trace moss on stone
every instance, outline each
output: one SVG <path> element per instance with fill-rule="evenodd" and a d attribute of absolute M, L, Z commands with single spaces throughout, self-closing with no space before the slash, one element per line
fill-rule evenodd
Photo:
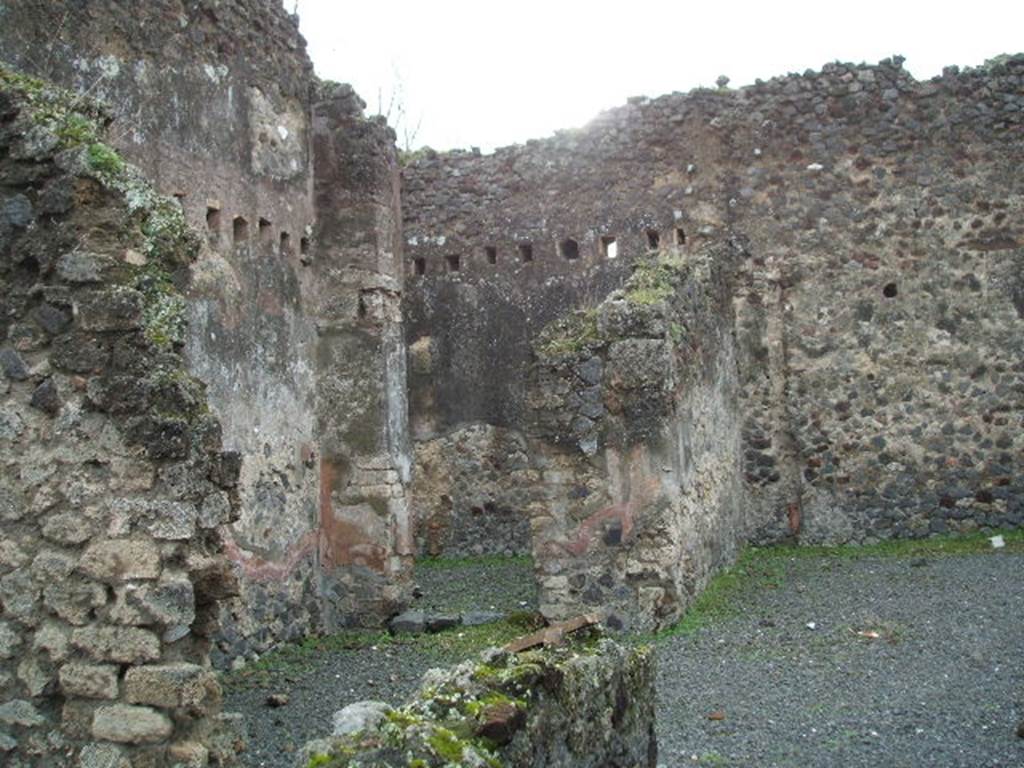
<path fill-rule="evenodd" d="M 116 151 L 104 143 L 96 141 L 89 144 L 87 152 L 90 167 L 99 173 L 113 176 L 121 173 L 125 168 L 125 162 Z"/>
<path fill-rule="evenodd" d="M 534 346 L 535 351 L 540 357 L 549 358 L 576 354 L 600 342 L 600 335 L 598 331 L 597 314 L 596 308 L 577 311 L 548 325 L 540 334 Z"/>
<path fill-rule="evenodd" d="M 457 763 L 462 760 L 465 747 L 464 743 L 449 728 L 436 727 L 431 736 L 427 740 L 430 747 L 438 757 L 448 762 Z"/>
<path fill-rule="evenodd" d="M 640 305 L 650 305 L 664 301 L 673 295 L 674 291 L 685 275 L 683 259 L 676 254 L 660 253 L 653 258 L 638 261 L 630 278 L 627 282 L 625 296 L 627 301 Z"/>

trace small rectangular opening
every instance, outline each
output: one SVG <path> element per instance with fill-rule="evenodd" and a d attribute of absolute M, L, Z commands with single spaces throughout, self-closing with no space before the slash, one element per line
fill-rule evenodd
<path fill-rule="evenodd" d="M 567 238 L 559 243 L 559 247 L 562 257 L 568 260 L 575 260 L 579 258 L 579 245 L 577 241 L 571 238 Z"/>
<path fill-rule="evenodd" d="M 685 231 L 681 228 L 676 226 L 675 231 L 675 241 L 677 245 L 684 245 L 686 242 L 686 238 Z"/>
<path fill-rule="evenodd" d="M 219 208 L 211 207 L 207 207 L 206 216 L 206 225 L 210 241 L 214 242 L 219 239 L 221 226 L 221 213 Z"/>
<path fill-rule="evenodd" d="M 415 276 L 421 276 L 425 275 L 427 270 L 426 259 L 422 257 L 418 257 L 413 259 L 414 271 Z"/>
<path fill-rule="evenodd" d="M 300 240 L 300 254 L 304 256 L 309 254 L 310 246 L 310 241 L 308 237 L 301 237 Z"/>
<path fill-rule="evenodd" d="M 272 236 L 272 223 L 268 220 L 261 217 L 258 221 L 258 228 L 260 239 L 263 241 L 269 241 Z"/>
<path fill-rule="evenodd" d="M 520 243 L 518 246 L 518 251 L 522 262 L 533 262 L 533 249 L 531 243 Z"/>
<path fill-rule="evenodd" d="M 657 230 L 647 230 L 646 235 L 648 248 L 653 250 L 658 248 L 660 244 L 660 236 Z"/>
<path fill-rule="evenodd" d="M 601 245 L 601 251 L 604 258 L 611 259 L 617 258 L 617 242 L 615 236 L 602 236 L 600 241 Z"/>
<path fill-rule="evenodd" d="M 290 234 L 283 230 L 280 234 L 280 253 L 284 256 L 290 255 L 291 251 L 291 247 Z"/>
<path fill-rule="evenodd" d="M 461 265 L 460 255 L 456 254 L 450 254 L 445 257 L 447 269 L 448 272 L 456 272 L 460 271 Z"/>
<path fill-rule="evenodd" d="M 244 217 L 239 216 L 234 218 L 233 223 L 233 238 L 235 242 L 243 242 L 247 240 L 249 236 L 248 223 Z"/>
<path fill-rule="evenodd" d="M 484 250 L 486 259 L 488 264 L 493 265 L 497 265 L 497 248 L 494 246 L 485 246 Z"/>

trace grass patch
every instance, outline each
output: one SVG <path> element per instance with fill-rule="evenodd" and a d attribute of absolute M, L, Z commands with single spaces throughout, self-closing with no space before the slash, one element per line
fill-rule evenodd
<path fill-rule="evenodd" d="M 576 311 L 555 321 L 543 329 L 535 345 L 535 350 L 541 357 L 556 357 L 575 354 L 601 342 L 598 326 L 596 307 Z"/>
<path fill-rule="evenodd" d="M 786 545 L 761 548 L 746 547 L 735 564 L 717 574 L 676 624 L 652 635 L 655 641 L 678 635 L 689 635 L 722 619 L 737 615 L 739 609 L 737 597 L 752 590 L 779 587 L 784 580 L 788 564 L 795 560 L 820 559 L 907 558 L 1009 553 L 1024 554 L 1024 530 L 1001 531 L 1006 546 L 1001 549 L 992 549 L 989 533 L 979 533 L 962 536 L 947 535 L 924 539 L 889 540 L 869 545 L 846 545 L 837 547 Z"/>
<path fill-rule="evenodd" d="M 283 645 L 265 654 L 257 661 L 247 664 L 244 668 L 222 673 L 222 683 L 225 688 L 245 689 L 266 687 L 291 682 L 314 669 L 319 658 L 324 654 L 364 650 L 372 648 L 397 647 L 427 656 L 431 663 L 452 664 L 473 656 L 490 647 L 501 646 L 543 626 L 538 614 L 523 612 L 511 615 L 504 620 L 471 627 L 458 627 L 431 634 L 393 636 L 382 630 L 348 630 L 328 635 L 308 637 L 300 642 Z"/>

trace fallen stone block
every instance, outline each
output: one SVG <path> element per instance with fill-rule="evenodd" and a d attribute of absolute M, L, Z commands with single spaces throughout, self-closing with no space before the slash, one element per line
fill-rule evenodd
<path fill-rule="evenodd" d="M 408 611 L 392 618 L 388 625 L 389 631 L 393 634 L 419 634 L 424 632 L 426 628 L 426 617 L 423 611 Z"/>

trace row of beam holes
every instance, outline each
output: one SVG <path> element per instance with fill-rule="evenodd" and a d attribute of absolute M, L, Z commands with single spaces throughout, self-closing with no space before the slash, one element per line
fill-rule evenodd
<path fill-rule="evenodd" d="M 615 259 L 618 255 L 618 243 L 614 236 L 607 235 L 600 238 L 599 243 L 601 256 L 606 259 Z M 559 253 L 567 260 L 576 260 L 580 257 L 579 243 L 575 239 L 567 238 L 559 243 Z M 528 263 L 534 260 L 532 243 L 525 242 L 517 244 L 517 252 L 521 263 Z M 450 254 L 445 257 L 446 272 L 459 272 L 461 268 L 461 257 L 457 254 Z M 648 248 L 653 251 L 660 247 L 660 233 L 656 230 L 646 230 L 646 235 Z M 498 250 L 496 246 L 489 245 L 484 247 L 484 255 L 488 264 L 493 266 L 498 264 Z M 426 258 L 418 257 L 414 259 L 414 273 L 418 276 L 425 275 L 427 270 Z M 685 231 L 678 227 L 674 229 L 675 245 L 684 245 L 686 241 Z"/>
<path fill-rule="evenodd" d="M 206 215 L 206 225 L 211 243 L 216 244 L 220 242 L 222 221 L 220 208 L 208 207 Z M 249 238 L 249 223 L 243 216 L 236 216 L 232 221 L 232 233 L 233 243 L 237 245 L 246 242 Z M 273 237 L 273 222 L 261 217 L 258 220 L 258 234 L 261 242 L 270 242 Z M 289 256 L 292 252 L 291 235 L 286 231 L 281 231 L 279 238 L 280 254 Z M 308 237 L 301 237 L 299 247 L 300 253 L 303 257 L 308 255 L 310 243 Z"/>

